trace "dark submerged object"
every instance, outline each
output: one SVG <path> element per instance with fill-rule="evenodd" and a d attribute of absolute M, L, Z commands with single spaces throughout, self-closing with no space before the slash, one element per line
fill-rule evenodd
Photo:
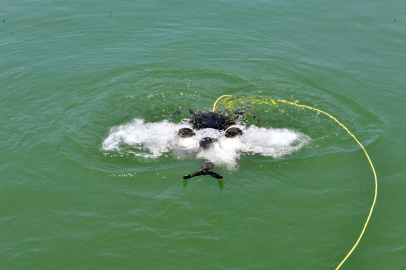
<path fill-rule="evenodd" d="M 218 140 L 208 137 L 204 137 L 206 138 L 201 139 L 199 142 L 200 147 L 204 149 L 206 149 L 210 148 L 210 147 L 213 143 L 214 142 Z"/>
<path fill-rule="evenodd" d="M 239 135 L 242 135 L 243 134 L 241 129 L 240 129 L 236 127 L 232 127 L 230 128 L 226 131 L 225 136 L 228 138 L 233 138 Z"/>
<path fill-rule="evenodd" d="M 217 179 L 222 179 L 224 178 L 220 175 L 212 171 L 215 165 L 211 162 L 207 162 L 203 163 L 200 170 L 194 173 L 193 173 L 183 176 L 183 179 L 189 179 L 193 177 L 202 175 L 205 176 L 205 175 L 209 175 Z"/>
<path fill-rule="evenodd" d="M 198 111 L 196 114 L 193 110 L 189 109 L 190 114 L 191 114 L 190 118 L 190 122 L 195 130 L 198 130 L 206 128 L 211 128 L 221 130 L 225 130 L 229 127 L 235 124 L 235 120 L 231 114 L 229 114 L 218 112 L 206 112 Z"/>
<path fill-rule="evenodd" d="M 178 131 L 178 135 L 184 138 L 189 138 L 194 136 L 195 134 L 192 129 L 188 128 L 183 128 Z"/>

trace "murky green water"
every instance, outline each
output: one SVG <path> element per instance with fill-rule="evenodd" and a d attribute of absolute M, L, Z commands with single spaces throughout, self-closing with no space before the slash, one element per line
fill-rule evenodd
<path fill-rule="evenodd" d="M 209 109 L 222 94 L 266 97 L 299 102 L 331 113 L 348 127 L 366 147 L 377 170 L 379 191 L 376 208 L 362 241 L 341 269 L 403 269 L 406 262 L 404 227 L 406 221 L 405 198 L 405 113 L 406 29 L 405 2 L 359 1 L 291 1 L 287 2 L 207 1 L 203 2 L 171 1 L 40 1 L 2 2 L 0 12 L 0 40 L 1 142 L 0 172 L 0 269 L 335 269 L 354 244 L 367 217 L 374 193 L 373 174 L 365 156 L 354 140 L 328 117 L 287 106 L 271 109 L 256 107 L 262 123 L 250 119 L 251 124 L 266 128 L 284 128 L 307 135 L 312 139 L 298 150 L 276 158 L 259 154 L 241 155 L 235 167 L 217 166 L 215 170 L 224 176 L 223 183 L 207 176 L 183 181 L 182 176 L 198 169 L 202 161 L 195 158 L 178 158 L 171 149 L 154 158 L 137 157 L 129 151 L 105 151 L 102 145 L 113 129 L 130 123 L 134 118 L 143 119 L 146 123 L 179 122 L 182 117 L 174 119 L 170 116 L 179 109 L 188 117 L 187 109 Z"/>

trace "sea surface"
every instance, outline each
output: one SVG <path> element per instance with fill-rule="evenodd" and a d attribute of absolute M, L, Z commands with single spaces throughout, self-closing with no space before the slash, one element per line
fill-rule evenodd
<path fill-rule="evenodd" d="M 354 245 L 366 221 L 374 196 L 374 176 L 363 150 L 346 131 L 326 115 L 286 104 L 240 104 L 259 116 L 254 118 L 247 110 L 243 136 L 226 141 L 223 133 L 215 131 L 219 140 L 210 152 L 198 150 L 196 140 L 181 140 L 176 135 L 177 129 L 188 126 L 189 110 L 210 110 L 219 96 L 232 95 L 236 100 L 253 99 L 259 101 L 280 99 L 317 108 L 334 116 L 354 134 L 368 151 L 378 176 L 378 197 L 371 220 L 359 245 L 340 269 L 396 270 L 406 268 L 406 165 L 406 124 L 406 1 L 388 1 L 211 1 L 104 1 L 5 0 L 0 5 L 0 269 L 335 269 Z M 216 164 L 214 171 L 224 177 L 223 182 L 205 175 L 183 181 L 184 175 L 197 171 L 205 158 Z"/>

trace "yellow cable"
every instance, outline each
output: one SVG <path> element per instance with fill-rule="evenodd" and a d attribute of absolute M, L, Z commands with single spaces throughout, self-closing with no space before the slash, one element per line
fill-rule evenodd
<path fill-rule="evenodd" d="M 215 110 L 216 105 L 219 100 L 224 97 L 228 97 L 226 96 L 230 97 L 232 95 L 223 95 L 219 97 L 216 101 L 213 106 L 213 108 L 212 112 L 216 111 Z"/>
<path fill-rule="evenodd" d="M 375 187 L 375 192 L 373 202 L 368 216 L 360 235 L 352 248 L 345 257 L 340 263 L 335 270 L 338 270 L 353 252 L 359 243 L 365 231 L 371 217 L 376 201 L 378 189 L 378 185 L 376 172 L 372 162 L 365 148 L 364 147 L 355 136 L 350 132 L 346 126 L 345 126 L 333 116 L 323 111 L 309 106 L 298 104 L 297 103 L 284 100 L 276 100 L 276 101 L 288 104 L 293 105 L 300 108 L 307 108 L 311 110 L 325 114 L 336 122 L 348 132 L 360 146 L 363 150 L 371 166 L 374 175 Z M 217 99 L 213 106 L 213 113 L 215 110 L 215 108 L 218 101 L 222 98 L 226 96 L 231 96 L 229 95 L 223 95 Z M 275 103 L 273 100 L 271 102 Z"/>

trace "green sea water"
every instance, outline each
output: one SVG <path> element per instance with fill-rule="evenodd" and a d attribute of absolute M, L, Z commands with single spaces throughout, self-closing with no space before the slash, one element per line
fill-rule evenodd
<path fill-rule="evenodd" d="M 309 136 L 310 140 L 303 146 L 278 157 L 253 153 L 240 156 L 234 167 L 216 166 L 215 171 L 224 176 L 223 182 L 206 176 L 183 181 L 182 176 L 197 170 L 202 160 L 192 157 L 180 158 L 169 148 L 155 157 L 136 156 L 127 145 L 117 150 L 106 150 L 102 144 L 117 128 L 129 125 L 137 118 L 146 123 L 177 122 L 189 116 L 187 109 L 209 109 L 220 95 L 249 96 L 288 100 L 320 109 L 331 114 L 349 128 L 366 148 L 377 171 L 379 186 L 377 204 L 364 236 L 354 252 L 340 269 L 406 269 L 406 249 L 405 117 L 406 79 L 406 1 L 149 1 L 24 1 L 2 1 L 0 7 L 0 151 L 0 269 L 335 269 L 356 242 L 370 210 L 374 193 L 373 173 L 363 151 L 343 129 L 326 116 L 286 105 L 277 107 L 250 106 L 261 118 L 261 122 L 250 119 L 248 124 L 267 129 L 286 129 Z M 183 111 L 183 116 L 170 117 L 178 110 Z"/>

